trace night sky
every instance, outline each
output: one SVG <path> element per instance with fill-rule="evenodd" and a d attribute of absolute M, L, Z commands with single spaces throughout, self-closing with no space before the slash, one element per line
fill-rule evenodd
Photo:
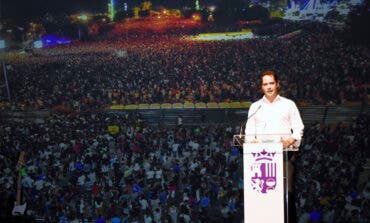
<path fill-rule="evenodd" d="M 83 11 L 88 12 L 97 12 L 101 11 L 106 10 L 107 6 L 107 2 L 104 0 L 42 0 L 1 0 L 1 18 L 27 18 L 41 16 L 49 13 L 58 15 L 69 14 Z"/>
<path fill-rule="evenodd" d="M 107 12 L 107 4 L 109 0 L 0 0 L 0 16 L 2 19 L 9 18 L 30 18 L 44 15 L 48 13 L 56 15 L 61 15 L 77 13 L 82 12 L 89 12 L 93 13 L 98 12 Z M 154 8 L 162 6 L 172 8 L 180 8 L 186 6 L 190 7 L 194 7 L 195 0 L 151 0 Z M 144 0 L 116 0 L 118 4 L 123 4 L 123 2 L 127 2 L 130 7 L 136 6 L 140 4 Z M 201 6 L 210 4 L 218 2 L 220 0 L 199 0 Z"/>

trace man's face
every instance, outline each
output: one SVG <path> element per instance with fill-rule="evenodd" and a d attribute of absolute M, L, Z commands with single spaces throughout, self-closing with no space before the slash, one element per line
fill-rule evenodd
<path fill-rule="evenodd" d="M 269 75 L 264 75 L 262 79 L 262 90 L 266 98 L 271 102 L 275 99 L 278 93 L 279 84 L 276 81 L 274 77 L 275 76 Z"/>

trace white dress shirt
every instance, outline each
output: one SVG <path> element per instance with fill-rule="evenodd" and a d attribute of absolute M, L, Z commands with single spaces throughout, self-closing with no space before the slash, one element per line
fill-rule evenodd
<path fill-rule="evenodd" d="M 303 134 L 304 126 L 298 109 L 295 103 L 291 100 L 278 95 L 273 102 L 269 102 L 265 96 L 261 99 L 253 103 L 250 108 L 248 114 L 248 120 L 246 124 L 245 133 L 247 142 L 256 139 L 259 141 L 266 141 L 279 142 L 283 138 L 293 137 L 296 141 L 294 147 L 298 148 L 300 144 Z"/>

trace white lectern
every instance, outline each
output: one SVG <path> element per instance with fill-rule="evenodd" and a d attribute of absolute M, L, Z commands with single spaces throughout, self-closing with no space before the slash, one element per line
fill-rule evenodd
<path fill-rule="evenodd" d="M 271 222 L 278 223 L 284 223 L 284 189 L 283 166 L 283 149 L 281 143 L 244 143 L 243 150 L 244 200 L 244 223 L 250 223 Z"/>
<path fill-rule="evenodd" d="M 283 194 L 288 195 L 287 190 L 287 186 L 284 187 L 284 169 L 287 169 L 283 162 L 284 156 L 287 161 L 287 152 L 283 151 L 296 151 L 299 149 L 288 148 L 290 149 L 283 149 L 282 143 L 279 142 L 282 136 L 283 135 L 271 135 L 260 138 L 257 142 L 244 142 L 244 136 L 234 137 L 234 140 L 243 145 L 243 173 L 244 195 L 244 223 L 263 223 L 267 222 L 280 223 L 284 223 L 284 211 L 288 212 L 288 208 L 284 210 L 284 197 L 288 206 L 288 199 Z"/>

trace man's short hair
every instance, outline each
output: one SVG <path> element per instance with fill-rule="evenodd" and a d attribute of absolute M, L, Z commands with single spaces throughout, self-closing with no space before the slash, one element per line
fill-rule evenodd
<path fill-rule="evenodd" d="M 261 76 L 261 83 L 263 78 L 263 77 L 268 75 L 269 76 L 273 76 L 275 80 L 277 83 L 279 82 L 278 77 L 274 71 L 270 70 L 267 70 L 263 72 Z"/>

